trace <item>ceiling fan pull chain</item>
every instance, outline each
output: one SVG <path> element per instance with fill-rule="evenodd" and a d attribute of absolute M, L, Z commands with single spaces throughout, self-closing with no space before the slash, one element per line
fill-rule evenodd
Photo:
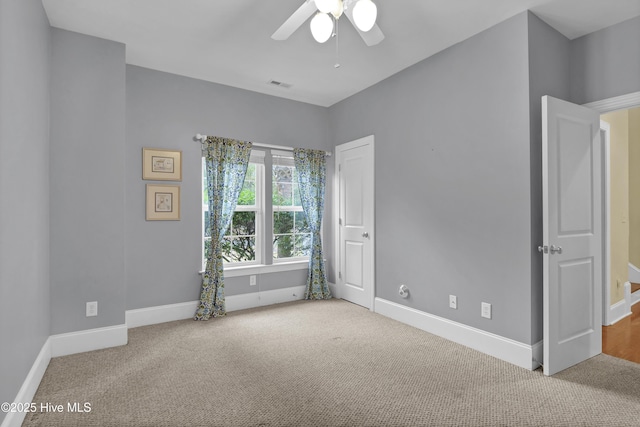
<path fill-rule="evenodd" d="M 339 58 L 339 24 L 339 19 L 335 19 L 335 29 L 336 49 L 336 60 L 334 66 L 336 69 L 340 67 Z"/>

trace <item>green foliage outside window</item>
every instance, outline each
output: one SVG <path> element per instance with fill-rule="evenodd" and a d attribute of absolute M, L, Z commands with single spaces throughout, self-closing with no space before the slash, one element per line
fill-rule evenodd
<path fill-rule="evenodd" d="M 295 168 L 290 166 L 274 165 L 272 179 L 273 227 L 273 255 L 274 259 L 308 256 L 310 252 L 311 237 L 305 214 L 301 209 L 300 195 L 298 189 L 298 180 Z"/>

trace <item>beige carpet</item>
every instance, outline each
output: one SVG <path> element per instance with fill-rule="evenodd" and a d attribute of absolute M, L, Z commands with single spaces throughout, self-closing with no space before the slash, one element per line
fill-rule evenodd
<path fill-rule="evenodd" d="M 206 322 L 180 321 L 131 329 L 127 346 L 52 359 L 34 401 L 65 405 L 69 402 L 91 403 L 90 413 L 36 413 L 27 415 L 24 426 L 617 426 L 640 426 L 640 365 L 601 355 L 548 379 L 539 371 L 531 372 L 339 300 L 297 302 L 231 313 L 227 317 Z"/>

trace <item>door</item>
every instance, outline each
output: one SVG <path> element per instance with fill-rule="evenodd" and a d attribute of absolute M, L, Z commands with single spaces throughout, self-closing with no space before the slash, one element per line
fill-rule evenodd
<path fill-rule="evenodd" d="M 374 146 L 373 135 L 336 147 L 336 168 L 339 182 L 338 189 L 339 208 L 338 229 L 338 250 L 339 256 L 338 277 L 339 297 L 372 310 L 374 306 Z"/>
<path fill-rule="evenodd" d="M 601 316 L 602 274 L 602 147 L 599 114 L 587 108 L 546 96 L 542 98 L 543 147 L 543 246 L 538 248 L 543 254 L 543 317 L 544 375 L 552 375 L 602 352 Z"/>

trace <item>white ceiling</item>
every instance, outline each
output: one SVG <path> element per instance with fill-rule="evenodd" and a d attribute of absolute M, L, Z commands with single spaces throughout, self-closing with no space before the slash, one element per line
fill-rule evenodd
<path fill-rule="evenodd" d="M 335 38 L 324 44 L 317 44 L 311 36 L 307 22 L 286 41 L 274 41 L 269 37 L 305 0 L 42 0 L 52 26 L 125 43 L 127 63 L 322 106 L 329 106 L 378 82 L 417 62 L 523 11 L 529 9 L 570 39 L 574 38 L 640 15 L 640 0 L 374 0 L 378 7 L 378 24 L 386 37 L 379 45 L 367 47 L 346 18 L 339 21 L 339 68 L 333 68 L 337 58 Z M 267 84 L 272 80 L 288 83 L 292 86 L 288 89 Z"/>

